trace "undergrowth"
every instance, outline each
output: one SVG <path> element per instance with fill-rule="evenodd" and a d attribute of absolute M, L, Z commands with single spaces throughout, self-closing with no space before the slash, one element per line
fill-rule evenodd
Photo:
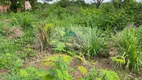
<path fill-rule="evenodd" d="M 142 25 L 141 18 L 142 20 L 141 11 L 141 3 L 136 2 L 132 0 L 125 2 L 126 0 L 122 3 L 117 0 L 112 0 L 114 2 L 102 3 L 98 9 L 95 4 L 85 4 L 82 0 L 78 0 L 75 2 L 67 0 L 64 0 L 54 4 L 46 4 L 48 3 L 43 4 L 37 3 L 37 9 L 31 11 L 19 12 L 15 13 L 11 12 L 7 13 L 0 13 L 0 70 L 6 70 L 5 74 L 0 74 L 0 79 L 9 80 L 46 80 L 50 78 L 50 80 L 73 80 L 74 78 L 71 73 L 75 71 L 79 71 L 82 75 L 77 77 L 78 80 L 121 80 L 116 72 L 110 70 L 93 68 L 92 70 L 85 67 L 89 67 L 88 60 L 93 60 L 97 57 L 106 57 L 110 64 L 112 61 L 112 65 L 124 70 L 128 70 L 137 72 L 141 71 L 142 61 L 142 28 L 141 23 Z M 29 67 L 25 68 L 24 66 L 27 59 L 31 59 L 35 56 L 37 52 L 42 52 L 44 51 L 47 53 L 51 52 L 59 53 L 63 53 L 67 55 L 62 55 L 58 56 L 58 54 L 53 55 L 43 60 L 43 65 L 52 67 L 48 70 L 41 70 L 34 67 Z M 79 56 L 76 58 L 80 60 L 85 64 L 80 63 L 75 69 L 70 68 L 70 63 L 75 56 Z M 15 33 L 10 30 L 12 29 L 16 29 L 20 30 L 23 34 L 17 37 L 11 38 L 7 37 L 11 34 L 15 36 L 20 33 Z M 110 50 L 112 49 L 116 49 L 115 54 L 111 57 Z"/>

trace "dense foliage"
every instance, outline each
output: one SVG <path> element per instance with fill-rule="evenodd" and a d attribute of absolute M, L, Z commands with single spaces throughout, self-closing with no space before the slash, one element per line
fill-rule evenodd
<path fill-rule="evenodd" d="M 104 3 L 100 2 L 99 8 L 96 3 L 91 4 L 87 4 L 82 0 L 72 1 L 66 0 L 62 0 L 56 3 L 52 4 L 45 3 L 43 4 L 34 2 L 34 0 L 30 0 L 32 6 L 34 6 L 33 10 L 31 11 L 20 12 L 12 11 L 8 13 L 0 13 L 0 79 L 5 80 L 124 80 L 123 72 L 138 74 L 141 76 L 142 64 L 142 3 L 131 0 L 123 0 L 125 1 L 117 0 L 113 0 L 110 2 Z M 19 3 L 15 2 L 17 7 L 22 7 L 23 5 L 22 0 L 14 0 L 21 2 Z M 105 58 L 107 60 L 106 69 L 102 62 L 100 60 Z M 130 80 L 132 78 L 131 75 L 125 75 L 126 80 Z M 7 0 L 4 0 L 0 3 L 8 4 L 4 2 Z M 133 78 L 140 80 L 140 79 L 137 76 Z M 122 70 L 121 74 L 118 73 Z M 99 66 L 101 65 L 101 67 L 96 67 Z M 12 3 L 12 5 L 16 5 Z"/>

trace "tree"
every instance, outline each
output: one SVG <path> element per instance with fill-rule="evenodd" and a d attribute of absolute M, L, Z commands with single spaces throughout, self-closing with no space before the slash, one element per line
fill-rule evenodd
<path fill-rule="evenodd" d="M 79 4 L 85 5 L 85 1 L 83 0 L 77 0 L 75 1 L 78 5 Z"/>
<path fill-rule="evenodd" d="M 22 8 L 24 5 L 24 0 L 1 0 L 0 4 L 1 3 L 2 4 L 7 4 L 11 3 L 10 7 L 10 11 L 11 10 L 15 12 L 17 12 L 17 8 Z"/>
<path fill-rule="evenodd" d="M 105 0 L 94 0 L 96 4 L 96 8 L 99 8 L 100 4 Z"/>
<path fill-rule="evenodd" d="M 35 9 L 36 8 L 37 0 L 28 0 L 30 3 L 32 7 L 32 9 Z"/>
<path fill-rule="evenodd" d="M 36 0 L 1 0 L 0 3 L 3 4 L 7 4 L 11 3 L 10 8 L 10 10 L 14 11 L 12 12 L 17 12 L 17 9 L 20 8 L 24 8 L 24 3 L 25 1 L 29 1 L 32 7 L 34 7 L 36 2 L 38 1 Z"/>
<path fill-rule="evenodd" d="M 118 9 L 119 8 L 123 5 L 122 4 L 123 0 L 112 0 L 113 6 Z"/>

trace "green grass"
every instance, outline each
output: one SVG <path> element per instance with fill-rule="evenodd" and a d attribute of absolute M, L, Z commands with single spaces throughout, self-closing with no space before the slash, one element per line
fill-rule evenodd
<path fill-rule="evenodd" d="M 125 29 L 116 36 L 115 40 L 114 40 L 120 51 L 120 55 L 124 55 L 126 60 L 126 64 L 125 66 L 130 69 L 136 70 L 140 70 L 141 66 L 140 68 L 141 62 L 141 55 L 142 57 L 141 52 L 141 45 L 139 45 L 139 42 L 141 42 L 140 38 L 141 40 L 140 34 L 137 33 L 138 29 L 132 28 L 127 28 Z"/>

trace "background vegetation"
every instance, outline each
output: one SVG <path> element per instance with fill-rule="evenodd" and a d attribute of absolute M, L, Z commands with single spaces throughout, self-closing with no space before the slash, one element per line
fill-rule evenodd
<path fill-rule="evenodd" d="M 16 3 L 16 9 L 12 9 L 7 13 L 0 13 L 0 79 L 9 80 L 125 80 L 136 79 L 141 80 L 142 78 L 140 73 L 142 72 L 142 9 L 142 3 L 131 0 L 123 0 L 125 1 L 117 0 L 113 0 L 110 2 L 104 3 L 100 2 L 90 4 L 86 4 L 83 0 L 72 1 L 66 0 L 62 0 L 56 3 L 52 4 L 45 3 L 43 4 L 35 2 L 30 1 L 33 8 L 31 11 L 17 12 L 18 5 Z M 98 68 L 97 65 L 101 63 L 101 59 L 106 59 L 111 67 L 101 68 L 103 67 Z M 19 7 L 23 7 L 20 0 Z M 124 71 L 125 73 L 133 76 L 124 75 Z M 15 6 L 15 2 L 10 4 Z M 8 4 L 3 1 L 2 4 Z M 82 75 L 77 75 L 76 71 L 77 72 Z M 39 66 L 33 66 L 37 64 Z M 43 56 L 40 58 L 38 57 Z"/>

